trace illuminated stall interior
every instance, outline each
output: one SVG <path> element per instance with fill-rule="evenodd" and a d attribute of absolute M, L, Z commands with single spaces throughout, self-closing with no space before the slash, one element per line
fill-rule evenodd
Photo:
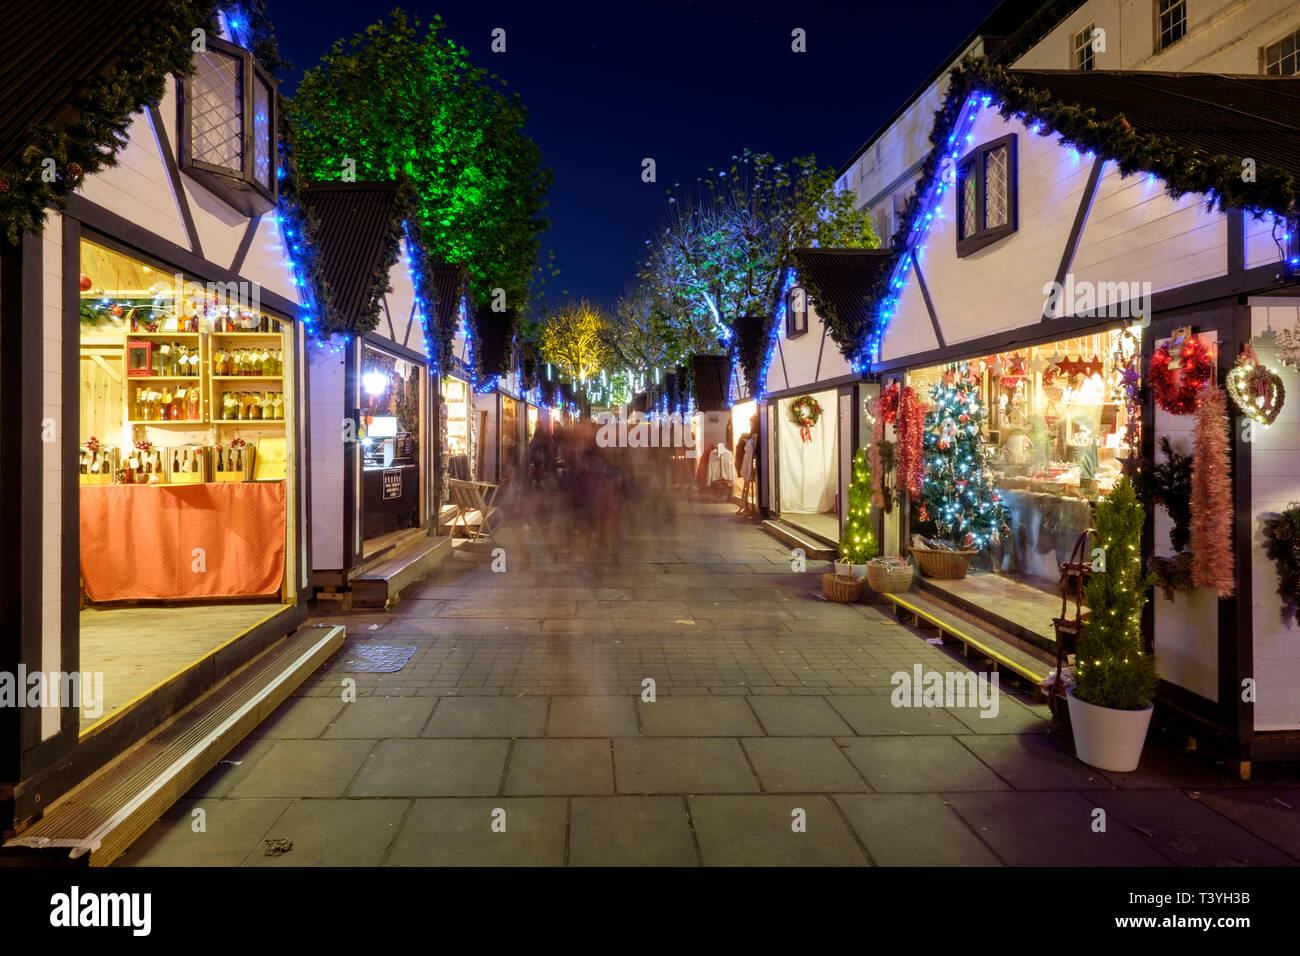
<path fill-rule="evenodd" d="M 448 470 L 450 477 L 469 480 L 469 426 L 470 390 L 466 381 L 450 376 L 443 376 L 442 389 L 446 419 Z"/>
<path fill-rule="evenodd" d="M 1068 560 L 1078 538 L 1091 524 L 1091 504 L 1110 493 L 1121 476 L 1123 460 L 1140 452 L 1140 430 L 1136 407 L 1128 403 L 1123 370 L 1140 346 L 1136 332 L 1113 329 L 1039 346 L 1021 348 L 962 362 L 979 377 L 978 407 L 983 415 L 981 435 L 993 486 L 1005 506 L 1010 530 L 991 550 L 991 565 L 1000 583 L 1020 584 L 1051 595 L 1059 614 L 1058 585 L 1060 563 Z M 1005 599 L 1008 591 L 990 591 L 988 566 L 981 557 L 965 580 L 937 582 L 947 589 L 970 592 L 970 597 Z M 930 389 L 954 367 L 950 364 L 908 372 L 907 380 L 927 407 L 935 404 Z M 919 522 L 913 505 L 912 530 L 934 535 Z"/>
<path fill-rule="evenodd" d="M 512 482 L 521 462 L 521 452 L 519 442 L 519 404 L 515 399 L 503 394 L 501 398 L 501 460 L 500 467 L 502 483 Z"/>
<path fill-rule="evenodd" d="M 777 485 L 776 492 L 780 515 L 785 520 L 833 541 L 839 539 L 839 520 L 837 498 L 839 481 L 838 466 L 837 390 L 809 392 L 821 408 L 821 418 L 805 432 L 792 418 L 792 408 L 800 396 L 778 400 L 776 419 Z"/>
<path fill-rule="evenodd" d="M 421 447 L 423 408 L 422 403 L 424 368 L 365 343 L 362 349 L 361 369 L 362 435 L 362 513 L 363 555 L 367 557 L 392 545 L 406 532 L 421 527 L 425 449 Z"/>
<path fill-rule="evenodd" d="M 293 457 L 295 418 L 291 325 L 261 311 L 254 296 L 214 294 L 212 289 L 85 239 L 81 244 L 79 466 L 81 579 L 80 668 L 104 674 L 104 707 L 98 718 L 83 710 L 82 731 L 112 716 L 126 704 L 292 602 L 295 555 Z"/>

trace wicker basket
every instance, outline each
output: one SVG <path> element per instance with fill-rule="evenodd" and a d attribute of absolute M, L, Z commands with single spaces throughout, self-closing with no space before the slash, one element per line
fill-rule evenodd
<path fill-rule="evenodd" d="M 914 573 L 914 565 L 897 566 L 892 568 L 868 562 L 867 567 L 867 580 L 871 588 L 878 593 L 899 593 L 908 591 L 912 584 Z"/>
<path fill-rule="evenodd" d="M 822 575 L 823 594 L 830 600 L 842 603 L 853 603 L 861 601 L 865 595 L 866 579 L 839 575 L 832 573 L 826 573 Z"/>
<path fill-rule="evenodd" d="M 913 546 L 911 551 L 921 571 L 926 577 L 936 579 L 960 579 L 966 576 L 971 559 L 980 552 L 976 550 L 953 551 L 924 549 Z"/>

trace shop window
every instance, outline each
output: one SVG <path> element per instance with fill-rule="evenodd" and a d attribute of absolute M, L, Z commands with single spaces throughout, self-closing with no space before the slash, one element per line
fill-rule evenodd
<path fill-rule="evenodd" d="M 419 492 L 422 482 L 421 458 L 418 438 L 421 432 L 421 370 L 419 366 L 367 345 L 363 348 L 361 367 L 361 399 L 362 429 L 360 434 L 363 460 L 362 485 L 362 523 L 365 557 L 392 543 L 393 535 L 420 526 Z"/>
<path fill-rule="evenodd" d="M 1072 67 L 1077 70 L 1095 70 L 1095 53 L 1093 44 L 1095 28 L 1095 24 L 1091 23 L 1082 30 L 1072 36 L 1072 55 L 1071 59 Z"/>
<path fill-rule="evenodd" d="M 1265 47 L 1263 51 L 1263 71 L 1266 75 L 1289 76 L 1300 74 L 1300 29 L 1274 43 Z"/>
<path fill-rule="evenodd" d="M 794 286 L 787 292 L 786 329 L 786 338 L 794 338 L 802 335 L 808 332 L 808 315 L 806 290 L 800 286 Z"/>
<path fill-rule="evenodd" d="M 180 156 L 181 168 L 238 210 L 250 216 L 261 215 L 274 207 L 277 201 L 276 164 L 276 117 L 274 87 L 269 77 L 255 61 L 251 53 L 217 38 L 208 38 L 206 51 L 195 55 L 195 72 L 182 83 Z"/>
<path fill-rule="evenodd" d="M 1017 230 L 1016 136 L 1012 134 L 979 146 L 964 158 L 958 168 L 958 212 L 957 255 L 963 257 Z"/>
<path fill-rule="evenodd" d="M 1187 15 L 1186 0 L 1156 0 L 1156 52 L 1164 51 L 1185 36 L 1187 31 Z"/>

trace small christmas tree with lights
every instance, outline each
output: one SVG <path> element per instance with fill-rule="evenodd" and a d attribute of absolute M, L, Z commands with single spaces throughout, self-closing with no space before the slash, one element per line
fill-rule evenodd
<path fill-rule="evenodd" d="M 1145 513 L 1127 476 L 1096 506 L 1094 519 L 1105 563 L 1104 570 L 1093 571 L 1083 593 L 1088 613 L 1081 626 L 1077 645 L 1074 695 L 1080 700 L 1095 706 L 1137 711 L 1150 704 L 1158 682 L 1154 658 L 1145 652 L 1141 634 L 1141 616 L 1151 578 L 1142 575 L 1140 549 Z"/>
<path fill-rule="evenodd" d="M 980 550 L 997 541 L 1006 523 L 1006 509 L 992 484 L 993 476 L 987 465 L 981 430 L 986 414 L 980 395 L 980 375 L 963 362 L 950 370 L 930 390 L 932 406 L 926 413 L 923 443 L 925 463 L 920 520 L 934 522 L 940 536 L 960 547 Z"/>
<path fill-rule="evenodd" d="M 840 561 L 849 564 L 864 564 L 876 555 L 877 548 L 870 522 L 871 508 L 871 478 L 867 449 L 860 449 L 853 459 L 853 476 L 848 491 L 847 511 L 839 544 Z"/>

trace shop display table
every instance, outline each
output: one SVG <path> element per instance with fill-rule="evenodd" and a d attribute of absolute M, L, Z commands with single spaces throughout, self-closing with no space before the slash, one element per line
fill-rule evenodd
<path fill-rule="evenodd" d="M 186 485 L 86 485 L 80 487 L 80 566 L 86 592 L 91 601 L 227 598 L 271 595 L 280 592 L 285 568 L 286 534 L 286 493 L 283 481 L 214 483 Z"/>
<path fill-rule="evenodd" d="M 997 557 L 1010 559 L 1004 570 L 1020 572 L 1053 581 L 1059 576 L 1059 563 L 1067 559 L 1079 535 L 1093 524 L 1088 500 L 1041 492 L 998 488 L 1007 509 L 1011 531 L 1009 536 L 1004 536 L 998 548 Z"/>

